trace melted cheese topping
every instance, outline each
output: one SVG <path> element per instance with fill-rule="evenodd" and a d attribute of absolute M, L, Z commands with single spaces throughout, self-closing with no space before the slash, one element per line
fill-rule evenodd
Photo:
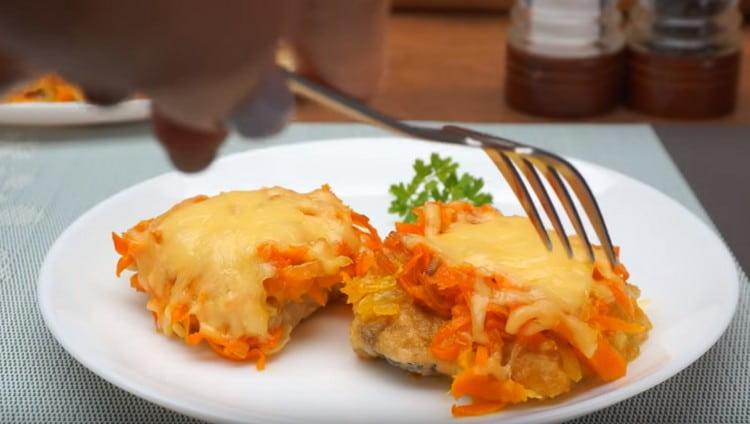
<path fill-rule="evenodd" d="M 456 222 L 440 234 L 426 236 L 427 243 L 439 252 L 446 260 L 455 264 L 467 263 L 489 275 L 499 274 L 515 286 L 539 290 L 547 298 L 554 299 L 566 312 L 575 313 L 583 305 L 594 285 L 592 277 L 593 265 L 583 259 L 569 260 L 557 237 L 551 233 L 552 241 L 556 244 L 551 252 L 544 247 L 530 221 L 526 217 L 492 215 L 487 219 L 477 223 Z M 570 238 L 577 258 L 586 258 L 583 246 L 575 238 Z"/>
<path fill-rule="evenodd" d="M 201 201 L 183 202 L 151 222 L 146 231 L 129 230 L 128 235 L 142 246 L 135 256 L 140 282 L 154 295 L 150 307 L 163 310 L 162 331 L 169 334 L 170 313 L 175 305 L 187 305 L 200 323 L 202 332 L 229 338 L 267 336 L 269 319 L 274 309 L 267 305 L 263 281 L 274 275 L 275 269 L 256 255 L 258 246 L 270 241 L 282 247 L 324 242 L 334 246 L 344 243 L 356 251 L 359 241 L 352 227 L 350 211 L 341 201 L 328 191 L 318 190 L 306 195 L 279 188 L 253 191 L 229 192 Z M 310 253 L 325 263 L 349 264 L 348 258 L 335 256 L 335 249 L 310 249 Z"/>

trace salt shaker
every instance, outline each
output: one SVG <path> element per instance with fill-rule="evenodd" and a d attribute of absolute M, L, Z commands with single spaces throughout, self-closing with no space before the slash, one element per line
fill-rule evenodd
<path fill-rule="evenodd" d="M 627 104 L 636 110 L 655 115 L 672 118 L 708 118 L 721 116 L 732 112 L 735 108 L 739 75 L 741 44 L 741 14 L 736 0 L 639 0 L 632 11 L 627 30 L 628 44 L 628 89 Z"/>
<path fill-rule="evenodd" d="M 623 48 L 625 39 L 617 0 L 518 0 L 512 10 L 507 50 L 505 96 L 509 105 L 517 109 L 531 114 L 555 117 L 583 117 L 605 113 L 617 106 L 621 99 L 624 64 Z"/>

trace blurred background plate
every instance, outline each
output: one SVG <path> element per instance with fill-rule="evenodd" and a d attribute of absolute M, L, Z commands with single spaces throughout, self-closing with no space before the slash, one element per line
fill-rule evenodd
<path fill-rule="evenodd" d="M 102 107 L 80 102 L 49 102 L 0 104 L 0 125 L 51 126 L 86 125 L 138 121 L 147 119 L 150 114 L 150 101 L 145 99 L 135 99 L 126 101 L 110 107 Z"/>

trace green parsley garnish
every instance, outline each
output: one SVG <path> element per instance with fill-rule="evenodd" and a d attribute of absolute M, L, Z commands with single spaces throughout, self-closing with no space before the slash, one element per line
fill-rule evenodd
<path fill-rule="evenodd" d="M 449 157 L 442 158 L 436 153 L 432 153 L 428 164 L 418 158 L 413 165 L 415 175 L 409 183 L 398 183 L 390 186 L 389 191 L 394 197 L 389 208 L 389 212 L 397 214 L 407 222 L 413 222 L 417 219 L 411 210 L 431 200 L 445 202 L 464 200 L 478 206 L 493 202 L 491 194 L 480 191 L 484 186 L 483 178 L 477 178 L 467 173 L 463 173 L 459 178 L 457 172 L 459 164 Z"/>

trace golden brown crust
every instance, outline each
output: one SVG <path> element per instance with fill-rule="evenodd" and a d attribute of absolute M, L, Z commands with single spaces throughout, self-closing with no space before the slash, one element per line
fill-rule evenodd
<path fill-rule="evenodd" d="M 390 363 L 411 372 L 423 375 L 445 374 L 452 375 L 457 371 L 455 366 L 438 360 L 430 353 L 430 346 L 432 339 L 445 320 L 427 312 L 412 303 L 404 303 L 397 316 L 365 321 L 356 316 L 351 326 L 351 339 L 353 348 L 359 355 L 374 358 L 384 358 Z"/>
<path fill-rule="evenodd" d="M 514 359 L 511 364 L 511 373 L 512 379 L 538 395 L 544 397 L 552 398 L 569 391 L 572 385 L 572 381 L 562 368 L 559 354 L 553 350 L 536 352 L 532 351 L 521 351 Z"/>

